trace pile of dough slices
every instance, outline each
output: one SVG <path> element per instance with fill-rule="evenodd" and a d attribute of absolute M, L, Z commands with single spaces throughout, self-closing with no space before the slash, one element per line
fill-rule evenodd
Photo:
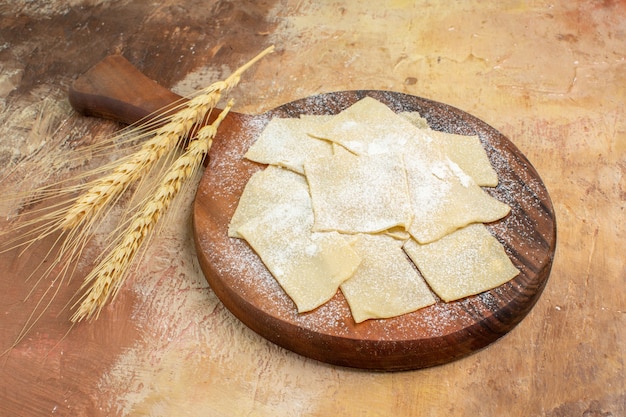
<path fill-rule="evenodd" d="M 310 311 L 327 302 L 340 289 L 348 303 L 355 322 L 398 316 L 434 304 L 438 299 L 448 302 L 486 291 L 507 282 L 518 274 L 503 248 L 483 224 L 501 219 L 509 213 L 510 207 L 488 195 L 481 187 L 496 187 L 498 179 L 477 136 L 464 136 L 433 131 L 417 113 L 395 113 L 380 101 L 367 97 L 336 115 L 272 119 L 245 155 L 247 159 L 269 165 L 265 169 L 254 174 L 247 184 L 229 226 L 229 236 L 246 240 L 295 304 L 299 313 Z"/>

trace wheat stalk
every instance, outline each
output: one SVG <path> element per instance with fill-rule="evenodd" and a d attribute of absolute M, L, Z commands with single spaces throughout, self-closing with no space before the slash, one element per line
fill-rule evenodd
<path fill-rule="evenodd" d="M 115 137 L 126 137 L 128 143 L 152 135 L 136 152 L 78 178 L 92 177 L 99 173 L 108 173 L 101 177 L 82 184 L 59 187 L 49 186 L 34 191 L 34 195 L 42 195 L 31 202 L 72 195 L 78 191 L 84 191 L 77 197 L 71 197 L 44 209 L 42 214 L 24 222 L 15 228 L 13 232 L 27 231 L 0 243 L 0 251 L 4 252 L 22 246 L 26 250 L 32 243 L 56 232 L 60 232 L 48 254 L 52 255 L 54 247 L 58 246 L 58 251 L 38 279 L 32 290 L 44 279 L 53 275 L 52 284 L 58 280 L 62 282 L 71 275 L 95 226 L 103 219 L 112 205 L 133 183 L 142 178 L 167 155 L 172 155 L 173 151 L 190 133 L 195 126 L 206 124 L 209 113 L 226 93 L 238 84 L 243 73 L 260 59 L 274 50 L 273 46 L 268 48 L 239 68 L 223 81 L 216 82 L 198 92 L 186 101 L 179 102 L 172 109 L 177 111 L 125 129 L 121 135 Z M 128 259 L 117 253 L 115 258 L 110 256 L 102 259 L 99 265 L 85 280 L 82 289 L 94 282 L 71 320 L 75 322 L 97 314 L 110 296 L 110 289 L 115 295 L 123 279 L 126 269 L 119 267 L 123 265 L 128 267 L 139 246 L 131 253 L 127 253 Z M 13 346 L 21 341 L 51 304 L 60 285 L 57 285 L 48 302 L 43 302 L 53 286 L 48 287 L 40 299 Z M 142 216 L 131 217 L 134 229 L 129 228 L 119 241 L 127 244 L 126 250 L 133 247 L 133 242 L 142 242 L 154 226 L 147 223 L 141 226 Z M 180 162 L 186 162 L 194 173 L 202 160 L 202 145 L 194 140 Z M 144 222 L 151 218 L 156 221 L 170 205 L 147 205 L 141 212 Z M 222 112 L 214 124 L 200 129 L 195 138 L 205 140 L 213 134 L 226 113 Z M 160 187 L 156 196 L 162 200 L 166 198 L 166 187 Z M 178 191 L 180 186 L 175 181 L 170 183 L 170 191 Z M 179 165 L 176 175 L 183 178 L 186 171 Z M 41 269 L 45 263 L 46 258 L 32 271 L 31 276 Z M 113 287 L 107 288 L 106 277 L 110 277 Z M 166 177 L 171 181 L 174 174 L 170 172 Z"/>
<path fill-rule="evenodd" d="M 143 243 L 154 230 L 155 226 L 171 204 L 183 185 L 195 174 L 209 150 L 218 127 L 221 122 L 232 107 L 232 100 L 224 109 L 213 123 L 202 128 L 198 132 L 197 137 L 190 142 L 185 152 L 173 163 L 164 176 L 152 197 L 146 202 L 141 211 L 135 215 L 127 229 L 123 232 L 121 240 L 112 250 L 92 271 L 86 278 L 81 289 L 90 287 L 81 298 L 79 307 L 71 318 L 72 322 L 79 322 L 93 316 L 97 317 L 102 308 L 111 297 L 115 297 L 126 277 L 129 268 Z"/>
<path fill-rule="evenodd" d="M 79 226 L 87 219 L 91 222 L 101 213 L 103 208 L 107 206 L 126 190 L 128 186 L 142 176 L 160 160 L 162 156 L 178 146 L 180 142 L 191 130 L 193 126 L 203 121 L 208 113 L 220 101 L 221 97 L 239 83 L 241 76 L 247 69 L 264 56 L 273 51 L 273 47 L 269 47 L 240 68 L 239 68 L 223 81 L 219 81 L 200 91 L 198 95 L 190 99 L 184 108 L 175 113 L 167 124 L 157 129 L 155 136 L 144 144 L 139 151 L 131 155 L 120 163 L 112 173 L 96 180 L 92 187 L 74 202 L 59 225 L 61 229 L 65 230 Z"/>
<path fill-rule="evenodd" d="M 36 241 L 58 231 L 65 232 L 78 229 L 84 229 L 80 232 L 75 232 L 70 236 L 79 236 L 83 238 L 91 233 L 94 225 L 106 214 L 107 210 L 131 185 L 148 174 L 166 155 L 170 155 L 190 133 L 194 126 L 205 123 L 208 115 L 222 97 L 238 84 L 243 73 L 259 60 L 274 50 L 273 46 L 263 51 L 235 71 L 223 81 L 218 81 L 205 88 L 198 91 L 185 102 L 178 103 L 174 108 L 176 112 L 168 116 L 158 116 L 145 123 L 126 129 L 122 135 L 133 141 L 147 136 L 146 128 L 159 124 L 151 138 L 145 141 L 139 150 L 91 172 L 82 175 L 81 178 L 93 176 L 98 173 L 109 172 L 104 175 L 80 185 L 59 187 L 47 186 L 30 193 L 38 197 L 30 203 L 40 202 L 48 198 L 71 195 L 77 191 L 83 191 L 78 196 L 70 197 L 53 207 L 48 207 L 45 213 L 19 225 L 15 230 L 23 230 L 39 225 L 29 233 L 33 238 L 25 241 L 22 235 L 10 240 L 5 240 L 1 245 L 4 251 Z"/>

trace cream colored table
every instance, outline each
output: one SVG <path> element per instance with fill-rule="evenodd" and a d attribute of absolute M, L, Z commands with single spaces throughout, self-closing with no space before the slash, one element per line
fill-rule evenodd
<path fill-rule="evenodd" d="M 373 5 L 358 1 L 190 2 L 28 2 L 14 0 L 0 7 L 0 189 L 4 194 L 81 172 L 99 161 L 68 159 L 78 141 L 90 141 L 119 127 L 115 124 L 74 115 L 66 100 L 68 87 L 74 77 L 110 53 L 120 53 L 160 83 L 183 95 L 224 77 L 238 65 L 272 43 L 279 50 L 252 69 L 232 94 L 240 112 L 259 113 L 289 101 L 323 92 L 356 89 L 380 89 L 404 92 L 451 104 L 486 121 L 510 138 L 532 162 L 549 189 L 557 214 L 558 238 L 556 259 L 548 285 L 534 309 L 518 327 L 491 346 L 467 358 L 439 367 L 400 373 L 374 373 L 330 366 L 284 351 L 253 333 L 227 312 L 208 287 L 195 260 L 188 210 L 181 210 L 149 248 L 145 258 L 114 301 L 95 322 L 69 327 L 66 305 L 80 284 L 79 279 L 60 286 L 57 298 L 25 339 L 0 361 L 0 416 L 63 415 L 79 416 L 154 415 L 226 416 L 251 415 L 309 416 L 462 415 L 499 416 L 626 416 L 625 357 L 626 201 L 626 2 L 499 2 L 489 5 L 476 1 L 445 5 L 434 2 L 383 1 Z M 48 240 L 38 243 L 18 258 L 15 252 L 0 254 L 0 351 L 11 345 L 48 282 L 23 302 L 34 282 L 25 279 L 52 242 Z M 9 230 L 16 207 L 3 202 L 0 229 Z M 104 227 L 94 237 L 89 253 L 98 254 L 109 231 Z M 20 186 L 13 180 L 18 173 L 24 179 Z"/>

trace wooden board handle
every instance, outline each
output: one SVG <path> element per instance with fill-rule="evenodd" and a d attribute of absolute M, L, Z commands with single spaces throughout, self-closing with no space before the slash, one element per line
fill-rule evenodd
<path fill-rule="evenodd" d="M 75 80 L 69 91 L 69 102 L 75 110 L 83 115 L 100 117 L 117 121 L 128 124 L 132 124 L 150 116 L 166 113 L 172 105 L 185 99 L 161 86 L 156 82 L 147 77 L 121 55 L 111 55 L 101 61 Z"/>

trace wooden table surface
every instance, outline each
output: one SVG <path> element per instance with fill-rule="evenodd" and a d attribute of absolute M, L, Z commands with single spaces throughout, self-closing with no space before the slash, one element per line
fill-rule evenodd
<path fill-rule="evenodd" d="M 99 320 L 69 328 L 69 310 L 64 308 L 80 284 L 80 277 L 51 289 L 59 293 L 25 339 L 0 359 L 0 416 L 242 416 L 388 416 L 626 416 L 625 348 L 626 214 L 626 1 L 569 1 L 440 2 L 388 0 L 378 2 L 293 0 L 241 1 L 167 0 L 163 2 L 38 1 L 10 0 L 0 7 L 0 191 L 4 195 L 80 173 L 100 162 L 94 158 L 70 159 L 77 146 L 120 128 L 114 123 L 75 115 L 66 99 L 71 80 L 110 53 L 120 53 L 152 78 L 182 95 L 221 79 L 271 43 L 278 49 L 249 71 L 232 94 L 238 111 L 256 114 L 292 100 L 323 92 L 358 89 L 379 89 L 403 92 L 451 104 L 482 119 L 510 138 L 532 162 L 548 188 L 556 211 L 558 232 L 556 259 L 547 287 L 533 310 L 514 330 L 484 350 L 450 364 L 411 372 L 377 373 L 331 366 L 307 359 L 273 345 L 238 322 L 215 297 L 203 277 L 194 252 L 189 215 L 193 195 L 190 191 L 111 305 L 104 309 Z M 26 278 L 53 242 L 49 239 L 38 242 L 19 256 L 17 250 L 0 254 L 0 352 L 11 346 L 48 283 L 38 285 L 33 295 L 25 300 L 37 277 Z M 0 231 L 10 232 L 18 206 L 0 198 Z M 86 255 L 98 254 L 110 230 L 105 224 L 95 235 Z"/>

